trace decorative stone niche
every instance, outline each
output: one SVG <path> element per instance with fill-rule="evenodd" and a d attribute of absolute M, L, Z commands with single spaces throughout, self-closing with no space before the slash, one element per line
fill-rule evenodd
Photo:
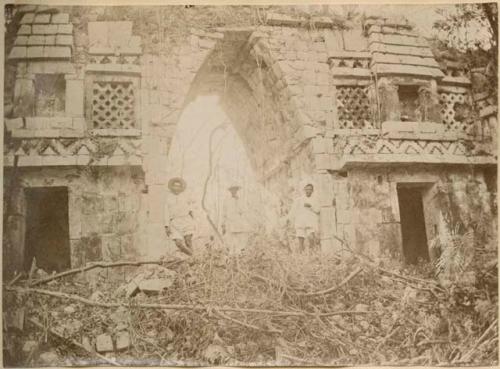
<path fill-rule="evenodd" d="M 378 84 L 379 97 L 381 108 L 381 118 L 382 122 L 387 121 L 414 122 L 441 122 L 441 108 L 435 80 L 431 79 L 423 79 L 402 77 L 396 78 L 381 78 Z"/>
<path fill-rule="evenodd" d="M 63 116 L 65 113 L 65 96 L 66 82 L 63 74 L 37 74 L 34 79 L 35 95 L 35 116 L 44 117 Z"/>
<path fill-rule="evenodd" d="M 420 120 L 418 116 L 419 98 L 419 87 L 414 85 L 403 85 L 398 87 L 397 91 L 399 103 L 400 117 L 401 121 L 416 121 Z"/>

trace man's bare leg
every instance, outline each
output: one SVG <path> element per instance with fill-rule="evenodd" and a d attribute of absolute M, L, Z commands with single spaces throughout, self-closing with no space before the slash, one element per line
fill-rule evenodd
<path fill-rule="evenodd" d="M 316 241 L 316 237 L 314 232 L 313 232 L 309 234 L 308 235 L 308 242 L 309 250 L 312 251 L 316 251 L 317 247 Z"/>

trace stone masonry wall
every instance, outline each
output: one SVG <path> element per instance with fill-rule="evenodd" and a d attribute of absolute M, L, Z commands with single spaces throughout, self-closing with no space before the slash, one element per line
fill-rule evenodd
<path fill-rule="evenodd" d="M 23 169 L 17 176 L 17 183 L 12 194 L 12 216 L 9 222 L 11 226 L 6 230 L 15 248 L 12 252 L 12 263 L 8 267 L 21 270 L 24 245 L 24 219 L 26 208 L 24 189 L 35 187 L 48 187 L 63 186 L 68 187 L 69 230 L 71 253 L 71 267 L 83 266 L 86 262 L 102 260 L 111 261 L 125 259 L 140 255 L 141 249 L 136 246 L 143 244 L 139 230 L 139 220 L 146 216 L 140 204 L 143 196 L 143 174 L 136 168 L 90 168 L 84 169 L 74 168 L 63 168 Z M 12 171 L 5 172 L 6 183 L 10 183 Z"/>
<path fill-rule="evenodd" d="M 225 109 L 242 138 L 257 173 L 282 194 L 289 196 L 281 187 L 270 183 L 281 183 L 279 177 L 274 178 L 274 173 L 282 173 L 288 163 L 302 163 L 308 170 L 293 170 L 292 177 L 296 183 L 304 173 L 312 174 L 316 165 L 314 155 L 308 155 L 295 159 L 301 145 L 311 146 L 310 139 L 332 122 L 333 93 L 329 86 L 326 47 L 320 31 L 300 30 L 296 28 L 261 26 L 242 44 L 245 48 L 238 60 L 237 75 L 228 76 L 224 91 L 218 91 Z M 193 30 L 188 42 L 166 56 L 144 55 L 142 59 L 142 78 L 141 82 L 143 158 L 148 195 L 146 199 L 148 211 L 148 218 L 144 225 L 150 250 L 163 250 L 166 240 L 163 230 L 162 207 L 166 190 L 165 185 L 170 175 L 165 169 L 169 145 L 174 134 L 178 118 L 189 96 L 196 93 L 195 79 L 202 79 L 202 67 L 211 61 L 212 56 L 227 51 L 225 41 L 240 37 L 228 30 L 217 32 Z"/>
<path fill-rule="evenodd" d="M 5 145 L 7 166 L 12 166 L 17 155 L 24 176 L 34 183 L 74 170 L 76 166 L 117 166 L 106 173 L 137 172 L 137 181 L 123 178 L 111 183 L 104 193 L 119 193 L 122 180 L 138 194 L 137 224 L 128 224 L 134 233 L 133 247 L 145 256 L 154 257 L 164 253 L 167 240 L 164 230 L 163 209 L 168 179 L 178 174 L 166 172 L 169 149 L 181 112 L 196 96 L 209 93 L 219 95 L 222 106 L 241 137 L 256 173 L 267 187 L 288 203 L 303 177 L 313 176 L 321 203 L 321 237 L 325 248 L 338 247 L 335 236 L 345 236 L 361 248 L 376 253 L 387 249 L 396 256 L 401 237 L 395 195 L 395 181 L 387 180 L 389 169 L 347 169 L 350 163 L 393 163 L 411 162 L 467 164 L 475 160 L 479 164 L 493 164 L 493 156 L 480 145 L 471 151 L 456 132 L 442 132 L 442 122 L 416 122 L 401 128 L 398 114 L 392 114 L 396 122 L 377 122 L 373 71 L 395 85 L 413 84 L 422 78 L 429 89 L 446 95 L 467 93 L 470 82 L 464 77 L 444 76 L 433 59 L 430 48 L 419 38 L 417 42 L 408 24 L 387 26 L 385 20 L 376 20 L 367 28 L 343 32 L 335 29 L 333 19 L 300 19 L 268 13 L 264 22 L 253 22 L 222 27 L 202 17 L 205 9 L 184 12 L 183 7 L 170 8 L 181 14 L 179 24 L 171 23 L 171 33 L 157 34 L 144 22 L 138 21 L 145 13 L 130 8 L 114 11 L 104 7 L 64 9 L 63 13 L 33 6 L 23 7 L 9 59 L 17 68 L 11 113 L 5 123 L 17 145 Z M 30 117 L 34 112 L 20 110 L 22 98 L 36 98 L 35 83 L 39 74 L 65 75 L 64 117 Z M 398 54 L 396 72 L 413 77 L 390 76 L 395 71 L 387 66 L 388 54 Z M 495 111 L 488 104 L 481 112 L 481 117 L 491 126 Z M 127 106 L 117 113 L 103 105 L 118 99 Z M 394 103 L 388 103 L 381 94 L 381 106 L 397 110 L 400 104 L 393 88 Z M 103 250 L 118 249 L 114 242 L 98 235 Z M 45 167 L 51 165 L 68 169 L 35 171 L 32 166 Z M 88 199 L 89 204 L 102 201 L 97 190 Z M 71 52 L 53 56 L 55 46 Z M 426 65 L 417 68 L 407 66 L 417 60 Z M 109 235 L 109 229 L 96 229 L 96 234 Z M 433 172 L 415 170 L 410 176 Z M 85 218 L 79 222 L 91 224 L 94 220 Z M 78 236 L 78 242 L 95 242 Z M 435 173 L 433 181 L 439 183 L 441 176 Z M 76 180 L 83 188 L 86 179 Z M 48 36 L 38 37 L 45 28 Z M 62 23 L 43 25 L 46 21 Z M 90 230 L 83 237 L 92 237 Z"/>
<path fill-rule="evenodd" d="M 440 215 L 453 227 L 458 224 L 475 227 L 479 219 L 491 219 L 490 195 L 482 171 L 456 167 L 431 167 L 415 166 L 411 168 L 360 168 L 349 170 L 346 178 L 334 179 L 337 233 L 358 250 L 376 257 L 389 257 L 402 260 L 402 245 L 397 187 L 398 183 L 412 183 L 424 186 L 423 201 L 428 245 L 438 236 L 434 231 L 439 228 Z M 489 247 L 494 247 L 496 236 L 494 222 L 485 221 L 486 237 L 489 241 Z"/>

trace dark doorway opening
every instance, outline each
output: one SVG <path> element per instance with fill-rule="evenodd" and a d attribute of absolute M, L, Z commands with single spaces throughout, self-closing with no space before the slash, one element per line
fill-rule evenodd
<path fill-rule="evenodd" d="M 422 196 L 423 188 L 401 184 L 398 184 L 397 188 L 401 225 L 403 248 L 403 253 L 406 263 L 415 264 L 420 260 L 429 261 L 429 252 L 427 242 Z"/>
<path fill-rule="evenodd" d="M 70 268 L 70 254 L 69 231 L 68 206 L 68 192 L 67 187 L 43 187 L 35 188 L 25 189 L 26 199 L 26 228 L 24 258 L 24 266 L 25 270 L 29 270 L 31 266 L 33 258 L 36 258 L 36 266 L 48 272 L 64 270 Z"/>

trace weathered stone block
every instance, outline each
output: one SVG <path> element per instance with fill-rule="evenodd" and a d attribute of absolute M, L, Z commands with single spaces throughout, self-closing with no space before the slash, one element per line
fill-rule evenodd
<path fill-rule="evenodd" d="M 27 117 L 25 118 L 26 124 L 25 128 L 29 130 L 47 129 L 48 128 L 46 122 L 47 122 L 47 118 L 39 117 Z"/>
<path fill-rule="evenodd" d="M 71 24 L 62 24 L 55 26 L 57 28 L 56 31 L 51 33 L 66 34 L 72 34 L 73 32 L 73 25 Z"/>
<path fill-rule="evenodd" d="M 127 332 L 119 332 L 116 337 L 116 349 L 119 350 L 123 350 L 129 347 L 130 345 L 130 340 L 129 333 Z"/>
<path fill-rule="evenodd" d="M 55 35 L 46 35 L 44 40 L 44 44 L 47 45 L 54 45 L 55 43 Z"/>
<path fill-rule="evenodd" d="M 25 13 L 20 22 L 20 24 L 28 24 L 32 23 L 35 18 L 35 14 L 33 13 Z"/>
<path fill-rule="evenodd" d="M 24 123 L 22 118 L 10 119 L 5 118 L 5 123 L 7 130 L 19 129 L 23 128 Z"/>
<path fill-rule="evenodd" d="M 28 68 L 29 73 L 35 74 L 58 73 L 65 73 L 63 74 L 75 73 L 75 69 L 71 62 L 66 61 L 53 60 L 49 61 L 30 61 Z"/>
<path fill-rule="evenodd" d="M 331 169 L 332 165 L 331 155 L 327 154 L 315 154 L 315 158 L 316 166 L 317 169 Z"/>
<path fill-rule="evenodd" d="M 69 23 L 69 14 L 65 13 L 60 13 L 52 15 L 51 23 L 60 24 Z"/>
<path fill-rule="evenodd" d="M 108 22 L 88 22 L 88 28 L 89 40 L 91 45 L 100 46 L 108 45 Z M 58 33 L 63 33 L 62 31 Z"/>
<path fill-rule="evenodd" d="M 72 46 L 73 44 L 73 36 L 71 35 L 64 35 L 58 34 L 60 35 L 56 35 L 55 43 L 58 45 L 68 46 Z"/>
<path fill-rule="evenodd" d="M 43 165 L 50 166 L 71 166 L 76 165 L 76 157 L 72 156 L 71 156 L 70 156 L 48 155 L 50 156 L 46 156 L 42 157 L 42 161 Z M 58 135 L 52 136 L 52 135 L 48 137 L 58 137 Z"/>
<path fill-rule="evenodd" d="M 43 46 L 31 46 L 27 48 L 27 57 L 30 58 L 42 58 L 44 55 L 43 50 Z"/>
<path fill-rule="evenodd" d="M 21 46 L 14 46 L 9 54 L 8 58 L 11 59 L 15 59 L 26 58 L 27 56 L 27 47 Z"/>
<path fill-rule="evenodd" d="M 37 6 L 35 5 L 25 5 L 21 6 L 17 9 L 20 15 L 21 14 L 33 12 L 36 10 Z"/>
<path fill-rule="evenodd" d="M 15 40 L 14 45 L 26 45 L 28 41 L 28 36 L 17 36 Z"/>
<path fill-rule="evenodd" d="M 398 64 L 415 65 L 439 68 L 439 66 L 433 57 L 426 57 L 414 56 L 400 55 L 388 54 L 376 53 L 372 53 L 372 61 L 375 63 L 389 63 Z"/>
<path fill-rule="evenodd" d="M 27 35 L 31 34 L 32 30 L 31 25 L 23 24 L 25 25 L 21 25 L 21 27 L 19 29 L 17 34 L 20 35 Z"/>
<path fill-rule="evenodd" d="M 102 334 L 96 337 L 96 351 L 101 353 L 104 352 L 110 352 L 114 351 L 113 344 L 111 336 L 110 336 L 106 334 Z"/>
<path fill-rule="evenodd" d="M 33 23 L 46 24 L 50 22 L 50 19 L 51 15 L 49 14 L 36 14 L 36 16 L 34 18 Z"/>
<path fill-rule="evenodd" d="M 391 75 L 398 74 L 407 75 L 428 76 L 436 78 L 443 78 L 444 76 L 443 72 L 439 69 L 430 67 L 407 65 L 391 64 L 375 64 L 372 68 L 372 70 L 380 75 Z"/>
<path fill-rule="evenodd" d="M 46 46 L 43 51 L 43 55 L 44 57 L 53 58 L 70 58 L 71 56 L 71 49 L 70 47 L 62 46 Z"/>
<path fill-rule="evenodd" d="M 65 111 L 67 115 L 74 116 L 83 116 L 84 112 L 84 84 L 83 80 L 66 80 Z M 82 127 L 77 128 L 84 128 L 84 121 Z"/>
<path fill-rule="evenodd" d="M 33 80 L 29 79 L 17 79 L 14 90 L 14 116 L 21 117 L 32 116 L 34 112 L 34 87 Z"/>
<path fill-rule="evenodd" d="M 163 290 L 168 288 L 172 286 L 173 284 L 173 280 L 171 279 L 162 279 L 156 278 L 158 279 L 150 279 L 139 282 L 139 289 L 145 293 L 148 294 L 158 294 L 162 292 Z"/>
<path fill-rule="evenodd" d="M 33 35 L 28 37 L 27 45 L 44 45 L 45 43 L 45 36 L 41 35 Z"/>
<path fill-rule="evenodd" d="M 49 34 L 56 34 L 58 29 L 58 26 L 56 25 L 52 25 L 48 24 L 50 25 L 33 25 L 32 28 L 32 33 L 35 34 L 44 34 L 42 35 Z"/>

